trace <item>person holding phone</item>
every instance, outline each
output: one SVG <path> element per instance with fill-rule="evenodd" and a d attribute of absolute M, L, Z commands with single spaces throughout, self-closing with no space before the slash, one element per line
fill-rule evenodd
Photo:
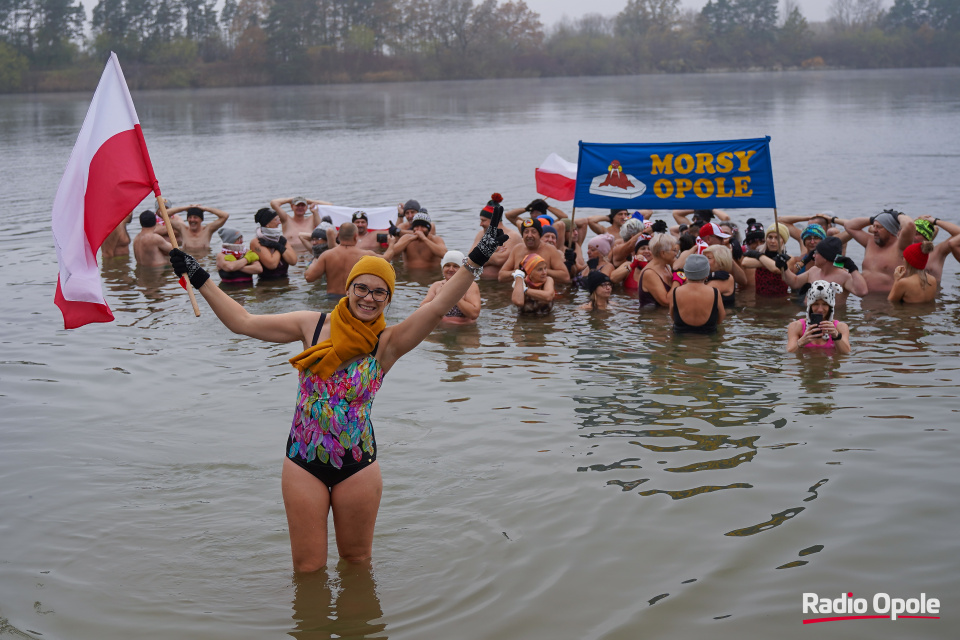
<path fill-rule="evenodd" d="M 825 349 L 834 350 L 839 353 L 845 354 L 850 352 L 849 329 L 847 324 L 834 319 L 836 294 L 843 290 L 839 284 L 821 280 L 814 281 L 806 295 L 806 303 L 807 309 L 805 317 L 793 321 L 788 328 L 788 340 L 787 351 L 793 353 L 802 348 Z"/>

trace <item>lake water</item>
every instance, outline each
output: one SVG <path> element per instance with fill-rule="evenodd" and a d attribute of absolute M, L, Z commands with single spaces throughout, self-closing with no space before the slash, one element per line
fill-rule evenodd
<path fill-rule="evenodd" d="M 894 307 L 881 296 L 851 299 L 839 316 L 851 325 L 853 352 L 845 357 L 785 354 L 786 326 L 801 308 L 790 304 L 740 306 L 716 337 L 674 338 L 661 312 L 639 314 L 625 295 L 612 313 L 591 316 L 575 310 L 585 294 L 566 295 L 547 319 L 518 319 L 503 285 L 481 282 L 484 309 L 477 326 L 437 330 L 389 373 L 373 409 L 385 486 L 375 539 L 373 573 L 340 566 L 305 580 L 293 576 L 279 478 L 297 380 L 286 359 L 300 348 L 260 343 L 228 333 L 203 303 L 197 319 L 170 272 L 147 274 L 123 258 L 104 265 L 105 291 L 117 322 L 66 332 L 52 300 L 58 269 L 48 220 L 53 198 L 91 95 L 0 96 L 0 229 L 9 242 L 0 269 L 5 302 L 0 312 L 0 638 L 378 638 L 407 639 L 712 637 L 955 638 L 960 604 L 958 390 L 960 353 L 957 263 L 949 259 L 939 301 L 921 308 Z M 848 218 L 893 207 L 959 221 L 960 69 L 502 81 L 158 92 L 133 94 L 160 183 L 173 203 L 203 202 L 232 212 L 232 224 L 252 234 L 254 211 L 273 197 L 304 195 L 350 206 L 385 206 L 414 197 L 429 209 L 449 247 L 465 250 L 477 229 L 477 213 L 496 189 L 511 207 L 535 198 L 533 170 L 551 151 L 575 161 L 578 142 L 685 141 L 770 136 L 780 215 L 829 210 Z M 938 597 L 942 620 L 861 620 L 802 625 L 802 595 Z M 295 269 L 291 281 L 234 293 L 255 314 L 330 307 L 320 287 L 306 284 Z M 387 321 L 399 321 L 418 305 L 432 279 L 402 272 Z M 733 219 L 772 221 L 771 211 L 733 211 Z"/>

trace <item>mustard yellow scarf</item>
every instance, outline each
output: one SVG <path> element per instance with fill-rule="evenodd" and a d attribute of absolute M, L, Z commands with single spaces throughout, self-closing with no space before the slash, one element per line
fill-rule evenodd
<path fill-rule="evenodd" d="M 377 343 L 380 334 L 387 325 L 382 313 L 374 320 L 367 322 L 361 321 L 350 312 L 348 306 L 348 298 L 343 297 L 330 314 L 331 330 L 329 339 L 307 349 L 288 361 L 301 372 L 308 370 L 322 379 L 326 379 L 344 362 L 361 355 L 370 353 Z"/>

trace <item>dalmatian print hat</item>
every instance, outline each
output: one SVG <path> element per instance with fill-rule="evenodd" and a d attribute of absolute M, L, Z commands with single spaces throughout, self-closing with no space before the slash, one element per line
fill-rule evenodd
<path fill-rule="evenodd" d="M 818 300 L 823 300 L 829 305 L 830 309 L 829 313 L 824 319 L 831 322 L 834 318 L 835 302 L 836 294 L 840 293 L 844 290 L 841 285 L 823 280 L 818 280 L 813 282 L 806 294 L 806 313 L 807 321 L 810 322 L 810 317 L 812 304 Z"/>

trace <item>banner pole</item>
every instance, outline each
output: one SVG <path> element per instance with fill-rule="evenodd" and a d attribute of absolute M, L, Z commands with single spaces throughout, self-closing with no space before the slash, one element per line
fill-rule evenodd
<path fill-rule="evenodd" d="M 575 220 L 576 212 L 576 208 L 575 204 L 572 208 L 571 217 L 571 229 L 565 240 L 567 247 L 570 248 L 574 244 L 573 239 L 573 235 L 576 230 Z"/>
<path fill-rule="evenodd" d="M 167 231 L 170 242 L 174 249 L 179 249 L 169 216 L 166 209 L 163 197 L 158 195 L 156 198 L 161 214 L 167 228 Z M 200 317 L 200 311 L 197 303 L 192 285 L 188 278 L 184 279 L 186 289 L 190 299 L 196 317 Z"/>
<path fill-rule="evenodd" d="M 774 227 L 776 231 L 778 239 L 782 240 L 779 231 L 779 225 L 777 209 L 776 207 L 773 208 L 774 214 Z M 782 253 L 786 250 L 782 242 L 780 244 L 778 253 Z"/>

